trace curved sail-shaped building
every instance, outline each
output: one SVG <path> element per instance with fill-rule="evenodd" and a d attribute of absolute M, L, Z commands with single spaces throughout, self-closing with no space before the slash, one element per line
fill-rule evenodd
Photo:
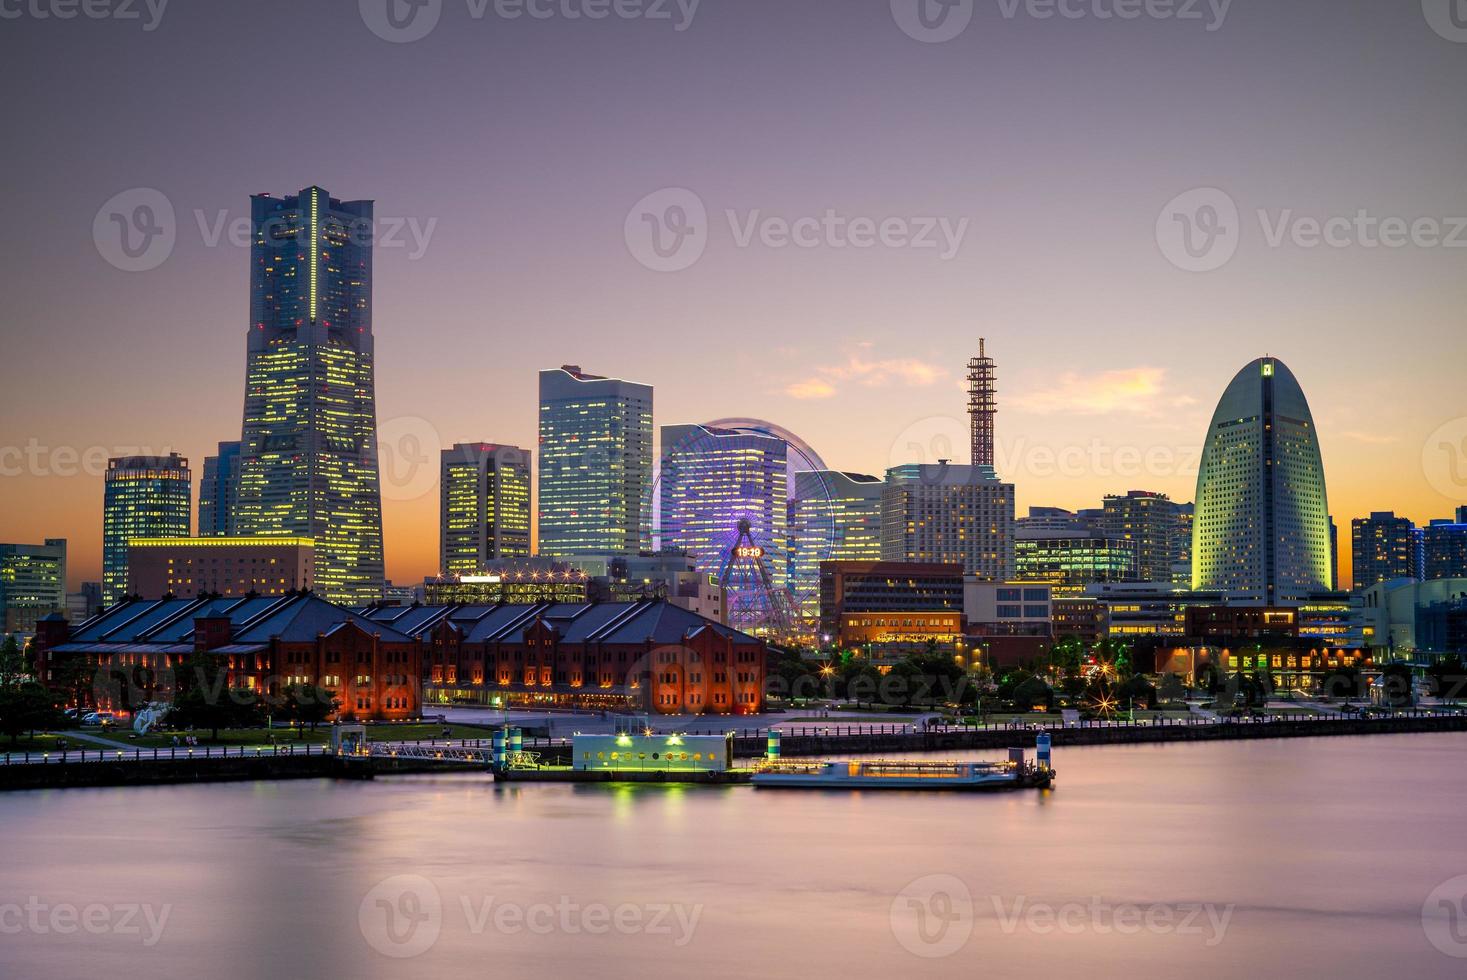
<path fill-rule="evenodd" d="M 1324 472 L 1317 432 L 1306 397 L 1293 373 L 1279 360 L 1267 357 L 1251 362 L 1234 377 L 1221 398 L 1207 431 L 1198 480 L 1193 538 L 1193 589 L 1259 592 L 1268 602 L 1329 590 L 1333 586 L 1331 537 Z"/>

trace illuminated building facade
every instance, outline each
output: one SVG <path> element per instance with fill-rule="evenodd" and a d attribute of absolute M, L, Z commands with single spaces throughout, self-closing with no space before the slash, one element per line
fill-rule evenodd
<path fill-rule="evenodd" d="M 539 373 L 539 474 L 538 478 L 539 554 L 551 557 L 579 555 L 636 554 L 650 542 L 653 468 L 653 387 L 584 373 L 578 366 L 569 365 Z"/>
<path fill-rule="evenodd" d="M 965 582 L 961 563 L 921 563 L 874 561 L 826 561 L 820 565 L 820 627 L 822 643 L 832 643 L 841 648 L 860 648 L 872 654 L 879 647 L 919 650 L 927 643 L 954 644 L 963 634 Z"/>
<path fill-rule="evenodd" d="M 1172 568 L 1178 556 L 1191 549 L 1179 543 L 1183 533 L 1190 535 L 1190 526 L 1184 522 L 1178 505 L 1165 494 L 1134 490 L 1122 495 L 1109 495 L 1104 498 L 1098 528 L 1109 536 L 1130 543 L 1135 551 L 1136 567 L 1130 576 L 1139 581 L 1171 582 Z"/>
<path fill-rule="evenodd" d="M 311 540 L 277 536 L 251 537 L 201 537 L 189 538 L 133 538 L 129 545 L 128 594 L 143 596 L 195 596 L 207 593 L 220 596 L 277 595 L 315 588 L 315 549 Z"/>
<path fill-rule="evenodd" d="M 700 573 L 719 574 L 738 540 L 740 521 L 747 521 L 755 548 L 763 551 L 762 557 L 775 590 L 785 588 L 787 578 L 788 530 L 788 444 L 777 436 L 698 425 L 671 425 L 661 428 L 662 450 L 659 474 L 660 520 L 659 532 L 662 548 L 686 553 Z M 761 586 L 750 575 L 730 575 L 727 600 L 731 608 L 763 601 L 754 596 Z"/>
<path fill-rule="evenodd" d="M 1409 519 L 1397 516 L 1392 512 L 1374 512 L 1367 518 L 1357 518 L 1352 521 L 1352 546 L 1353 588 L 1360 591 L 1390 579 L 1421 579 L 1420 545 L 1422 532 Z"/>
<path fill-rule="evenodd" d="M 1432 520 L 1423 531 L 1423 561 L 1424 577 L 1429 580 L 1448 578 L 1467 578 L 1467 505 L 1457 509 L 1455 519 Z"/>
<path fill-rule="evenodd" d="M 884 561 L 909 562 L 960 563 L 967 573 L 999 582 L 1014 579 L 1014 536 L 1015 504 L 1014 485 L 999 481 L 990 468 L 942 463 L 934 464 L 907 464 L 887 470 L 883 494 L 882 517 L 882 557 Z"/>
<path fill-rule="evenodd" d="M 129 543 L 132 538 L 188 537 L 192 529 L 192 483 L 188 460 L 175 452 L 166 457 L 131 456 L 110 459 L 104 479 L 103 550 L 103 603 L 109 606 L 127 594 Z"/>
<path fill-rule="evenodd" d="M 798 471 L 794 477 L 794 494 L 789 504 L 790 588 L 804 618 L 818 618 L 820 602 L 820 563 L 824 561 L 875 561 L 881 559 L 881 511 L 884 482 L 880 477 L 830 470 Z"/>
<path fill-rule="evenodd" d="M 1135 542 L 1097 530 L 1081 529 L 1054 531 L 1024 529 L 1017 532 L 1015 538 L 1015 574 L 1019 580 L 1048 583 L 1060 595 L 1077 595 L 1090 585 L 1097 583 L 1136 581 L 1138 564 Z"/>
<path fill-rule="evenodd" d="M 232 536 L 236 534 L 236 516 L 239 480 L 241 442 L 219 442 L 216 455 L 205 457 L 199 488 L 198 523 L 198 536 Z"/>
<path fill-rule="evenodd" d="M 381 597 L 384 581 L 381 512 L 376 435 L 372 315 L 372 201 L 338 201 L 316 186 L 289 197 L 252 196 L 251 297 L 240 470 L 235 532 L 240 535 L 304 537 L 315 541 L 317 591 L 335 602 L 371 601 Z"/>
<path fill-rule="evenodd" d="M 1278 359 L 1264 358 L 1249 363 L 1234 377 L 1220 400 L 1207 431 L 1197 485 L 1193 556 L 1193 588 L 1200 590 L 1247 590 L 1261 593 L 1266 605 L 1306 593 L 1329 591 L 1334 581 L 1325 479 L 1317 433 L 1306 397 L 1292 372 Z"/>
<path fill-rule="evenodd" d="M 440 488 L 441 492 L 440 569 L 446 575 L 476 575 L 484 571 L 489 561 L 531 556 L 531 457 L 529 451 L 512 446 L 482 443 L 458 444 L 441 452 Z"/>
<path fill-rule="evenodd" d="M 0 635 L 35 632 L 37 621 L 54 613 L 64 613 L 68 606 L 66 587 L 67 539 L 46 539 L 43 545 L 0 544 Z"/>

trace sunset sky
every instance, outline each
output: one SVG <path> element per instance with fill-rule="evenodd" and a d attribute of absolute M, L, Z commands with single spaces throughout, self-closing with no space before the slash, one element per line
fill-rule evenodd
<path fill-rule="evenodd" d="M 1204 20 L 1100 17 L 1115 0 L 1070 3 L 1080 17 L 1036 17 L 1024 3 L 979 0 L 961 34 L 940 43 L 904 32 L 905 1 L 831 0 L 718 0 L 666 5 L 672 19 L 567 17 L 596 0 L 557 0 L 548 18 L 507 18 L 467 0 L 440 0 L 436 26 L 418 41 L 388 41 L 371 30 L 373 2 L 169 3 L 151 31 L 137 20 L 23 17 L 0 21 L 10 202 L 0 275 L 4 331 L 0 411 L 0 541 L 71 540 L 70 584 L 100 577 L 102 477 L 74 461 L 139 450 L 184 452 L 198 472 L 216 442 L 240 437 L 248 292 L 248 247 L 230 241 L 229 222 L 248 217 L 248 195 L 320 185 L 341 199 L 373 198 L 386 240 L 376 249 L 375 324 L 388 577 L 402 584 L 437 570 L 437 446 L 478 439 L 535 445 L 537 369 L 568 363 L 656 386 L 656 424 L 762 417 L 800 434 L 832 467 L 876 473 L 896 463 L 966 455 L 963 368 L 983 335 L 1000 368 L 999 472 L 1016 484 L 1021 515 L 1030 505 L 1095 506 L 1103 493 L 1148 488 L 1191 501 L 1201 440 L 1217 396 L 1243 363 L 1269 352 L 1288 363 L 1306 390 L 1321 432 L 1331 508 L 1346 540 L 1350 518 L 1390 508 L 1424 523 L 1467 499 L 1467 439 L 1467 102 L 1467 38 L 1434 28 L 1417 0 L 1234 0 L 1219 24 L 1203 2 Z M 157 192 L 173 209 L 171 252 L 149 271 L 118 269 L 98 210 L 137 188 Z M 1180 269 L 1170 201 L 1211 187 L 1201 199 L 1235 204 L 1233 258 L 1208 272 Z M 684 269 L 655 271 L 635 235 L 647 197 L 701 204 L 700 256 Z M 779 224 L 828 214 L 934 241 L 916 248 L 896 234 L 862 249 L 822 228 L 806 245 L 785 243 Z M 1371 247 L 1381 221 L 1414 226 L 1411 242 Z M 1314 243 L 1309 222 L 1334 219 L 1333 243 Z"/>

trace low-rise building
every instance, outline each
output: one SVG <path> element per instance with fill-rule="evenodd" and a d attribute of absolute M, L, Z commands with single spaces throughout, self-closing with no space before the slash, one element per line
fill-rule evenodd
<path fill-rule="evenodd" d="M 853 561 L 821 562 L 821 641 L 845 648 L 860 648 L 874 655 L 874 647 L 891 646 L 918 651 L 933 642 L 944 647 L 954 645 L 963 634 L 964 572 L 962 564 Z"/>
<path fill-rule="evenodd" d="M 1467 654 L 1467 578 L 1448 578 L 1421 582 L 1403 579 L 1380 583 L 1365 590 L 1353 611 L 1352 634 L 1379 658 L 1433 659 L 1441 656 Z"/>
<path fill-rule="evenodd" d="M 279 595 L 315 588 L 315 547 L 311 539 L 284 536 L 230 537 L 229 536 L 134 538 L 129 541 L 127 565 L 127 594 L 134 596 L 195 596 L 205 594 L 222 596 Z"/>

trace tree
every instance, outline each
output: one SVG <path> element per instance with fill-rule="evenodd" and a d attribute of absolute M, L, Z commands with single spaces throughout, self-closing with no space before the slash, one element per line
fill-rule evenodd
<path fill-rule="evenodd" d="M 31 669 L 15 635 L 8 635 L 0 645 L 0 687 L 6 688 L 17 687 L 31 675 Z"/>
<path fill-rule="evenodd" d="M 1467 695 L 1467 669 L 1460 655 L 1453 654 L 1437 661 L 1426 669 L 1426 676 L 1430 691 L 1435 696 L 1446 700 L 1455 701 Z"/>
<path fill-rule="evenodd" d="M 279 702 L 275 709 L 282 718 L 299 726 L 309 725 L 314 732 L 317 725 L 327 720 L 340 706 L 340 701 L 330 689 L 310 684 L 293 684 L 287 686 L 281 693 Z"/>
<path fill-rule="evenodd" d="M 179 678 L 180 691 L 175 698 L 169 717 L 170 724 L 212 731 L 211 740 L 218 741 L 220 728 L 253 726 L 259 722 L 261 704 L 258 695 L 249 689 L 228 687 L 227 662 L 223 656 L 210 653 L 195 653 L 185 664 Z"/>
<path fill-rule="evenodd" d="M 9 737 L 10 744 L 14 746 L 21 734 L 58 727 L 64 719 L 57 708 L 51 692 L 43 685 L 31 679 L 14 684 L 8 684 L 0 688 L 0 732 Z"/>
<path fill-rule="evenodd" d="M 1016 710 L 1028 712 L 1041 703 L 1047 711 L 1053 708 L 1054 692 L 1044 680 L 1037 676 L 1031 676 L 1014 686 L 1012 698 Z"/>
<path fill-rule="evenodd" d="M 1386 704 L 1392 707 L 1408 707 L 1414 704 L 1413 683 L 1413 674 L 1411 669 L 1406 663 L 1394 662 L 1382 667 L 1380 683 Z"/>
<path fill-rule="evenodd" d="M 1133 676 L 1122 684 L 1116 690 L 1116 694 L 1121 703 L 1134 707 L 1139 703 L 1147 709 L 1155 710 L 1157 702 L 1157 689 L 1143 676 L 1138 674 Z"/>
<path fill-rule="evenodd" d="M 1346 666 L 1332 668 L 1326 672 L 1321 681 L 1321 689 L 1327 697 L 1350 699 L 1363 697 L 1363 677 L 1357 668 Z"/>

